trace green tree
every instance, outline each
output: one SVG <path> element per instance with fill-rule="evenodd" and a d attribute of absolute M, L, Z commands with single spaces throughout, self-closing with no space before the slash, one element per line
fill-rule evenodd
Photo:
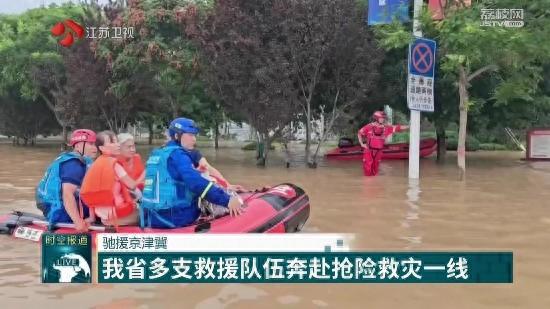
<path fill-rule="evenodd" d="M 534 29 L 529 26 L 522 28 L 480 27 L 481 8 L 501 8 L 505 1 L 481 1 L 470 8 L 458 7 L 446 12 L 446 18 L 441 21 L 433 21 L 429 13 L 425 10 L 422 19 L 422 28 L 425 37 L 431 37 L 437 39 L 439 46 L 440 60 L 439 64 L 445 77 L 454 80 L 458 89 L 459 132 L 458 151 L 458 162 L 461 178 L 465 177 L 465 147 L 468 118 L 468 113 L 478 101 L 471 97 L 470 89 L 474 83 L 480 79 L 490 77 L 493 73 L 501 79 L 494 89 L 494 99 L 498 102 L 505 102 L 514 101 L 519 98 L 530 99 L 532 93 L 536 92 L 537 86 L 541 78 L 540 69 L 538 65 L 548 54 L 549 44 L 539 45 L 541 39 L 548 39 L 540 36 L 548 33 L 547 23 L 535 22 L 540 28 Z M 382 27 L 379 32 L 386 46 L 399 47 L 413 39 L 402 25 L 393 25 L 388 27 Z M 539 13 L 526 14 L 525 22 L 527 26 L 534 19 L 546 18 L 542 6 L 532 7 L 527 0 L 514 3 L 511 7 L 529 9 Z"/>
<path fill-rule="evenodd" d="M 381 76 L 380 72 L 384 53 L 375 42 L 373 34 L 370 30 L 364 27 L 363 20 L 363 10 L 352 0 L 336 1 L 331 18 L 335 21 L 330 25 L 337 25 L 323 30 L 334 35 L 326 52 L 327 57 L 323 64 L 323 73 L 320 78 L 317 93 L 314 97 L 316 108 L 316 113 L 323 122 L 323 131 L 320 135 L 317 147 L 311 158 L 310 166 L 316 167 L 319 150 L 334 126 L 335 122 L 343 117 L 346 111 L 353 110 L 364 104 L 366 99 L 375 93 L 377 83 Z"/>
<path fill-rule="evenodd" d="M 53 115 L 44 102 L 38 99 L 34 101 L 22 98 L 18 95 L 17 90 L 11 90 L 0 97 L 0 134 L 14 137 L 14 144 L 19 145 L 21 138 L 26 146 L 29 142 L 34 145 L 36 136 L 41 134 L 45 136 L 59 132 L 59 127 Z"/>
<path fill-rule="evenodd" d="M 136 74 L 136 70 L 143 73 L 147 72 L 154 75 L 152 79 L 158 92 L 155 100 L 149 100 L 153 105 L 144 110 L 140 109 L 139 116 L 149 124 L 149 128 L 154 127 L 150 120 L 155 119 L 165 124 L 175 117 L 184 116 L 197 119 L 203 124 L 212 125 L 216 122 L 207 121 L 211 116 L 213 120 L 219 119 L 222 112 L 219 104 L 214 104 L 212 99 L 205 95 L 204 87 L 200 78 L 200 68 L 196 49 L 187 35 L 188 20 L 196 10 L 203 10 L 212 5 L 207 1 L 198 1 L 176 0 L 169 1 L 145 0 L 131 2 L 128 7 L 120 6 L 113 6 L 106 15 L 110 17 L 112 26 L 134 26 L 134 39 L 126 40 L 119 44 L 113 44 L 101 46 L 103 56 L 108 59 L 112 59 L 114 76 L 120 76 L 120 81 L 116 81 L 115 85 L 120 83 L 125 84 L 128 77 Z M 156 117 L 148 117 L 146 113 L 152 113 Z"/>
<path fill-rule="evenodd" d="M 259 148 L 264 150 L 258 160 L 258 165 L 266 165 L 271 143 L 293 119 L 297 109 L 297 94 L 294 88 L 291 72 L 292 68 L 284 56 L 287 47 L 284 38 L 281 34 L 283 20 L 274 14 L 278 4 L 264 1 L 225 0 L 217 2 L 214 8 L 202 19 L 200 14 L 191 14 L 186 20 L 188 33 L 193 37 L 200 50 L 202 72 L 210 94 L 216 98 L 228 113 L 241 114 L 258 132 Z"/>
<path fill-rule="evenodd" d="M 152 65 L 151 60 L 146 58 L 155 53 L 150 50 L 144 53 L 143 44 L 149 43 L 141 35 L 144 31 L 146 21 L 142 3 L 138 1 L 132 1 L 127 8 L 123 2 L 114 2 L 102 8 L 95 7 L 96 16 L 95 20 L 104 26 L 113 28 L 117 27 L 126 28 L 133 27 L 134 33 L 125 35 L 118 38 L 111 37 L 94 40 L 91 46 L 93 51 L 99 56 L 98 61 L 106 62 L 106 69 L 109 75 L 107 88 L 105 92 L 108 98 L 114 98 L 114 103 L 107 100 L 98 100 L 97 105 L 100 112 L 109 127 L 116 132 L 125 129 L 129 123 L 135 123 L 141 119 L 153 119 L 143 115 L 148 112 L 157 113 L 165 110 L 157 107 L 161 100 L 162 91 L 157 76 L 159 68 Z"/>
<path fill-rule="evenodd" d="M 11 92 L 10 97 L 21 104 L 26 104 L 30 101 L 36 102 L 37 112 L 41 109 L 40 104 L 45 104 L 53 114 L 57 122 L 66 133 L 67 125 L 67 120 L 62 110 L 58 106 L 58 102 L 52 99 L 52 94 L 38 85 L 34 75 L 36 66 L 46 63 L 52 64 L 48 67 L 56 71 L 60 71 L 61 59 L 58 51 L 62 48 L 50 34 L 50 28 L 55 24 L 68 18 L 78 19 L 83 14 L 81 7 L 69 4 L 58 7 L 44 8 L 29 10 L 18 16 L 0 16 L 0 65 L 2 69 L 0 73 L 0 92 L 4 93 Z M 51 117 L 52 113 L 40 113 L 45 117 Z"/>

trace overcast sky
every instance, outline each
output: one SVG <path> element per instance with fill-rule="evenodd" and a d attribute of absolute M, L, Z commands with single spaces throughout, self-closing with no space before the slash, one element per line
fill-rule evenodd
<path fill-rule="evenodd" d="M 71 0 L 0 0 L 0 14 L 18 14 L 23 12 L 29 9 L 37 8 L 43 5 L 47 6 L 52 3 L 60 4 L 65 3 Z M 104 4 L 108 2 L 108 0 L 99 0 L 99 4 Z M 71 2 L 76 3 L 81 2 L 78 0 L 72 0 Z"/>

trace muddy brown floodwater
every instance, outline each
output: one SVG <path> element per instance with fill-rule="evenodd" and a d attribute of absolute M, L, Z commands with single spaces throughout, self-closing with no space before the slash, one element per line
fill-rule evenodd
<path fill-rule="evenodd" d="M 259 169 L 253 165 L 253 153 L 227 148 L 216 152 L 212 149 L 202 149 L 204 154 L 231 182 L 251 187 L 288 182 L 301 186 L 310 197 L 312 210 L 304 232 L 322 232 L 355 233 L 354 250 L 385 250 L 389 251 L 416 250 L 438 251 L 442 250 L 457 251 L 511 250 L 514 254 L 514 284 L 463 284 L 447 285 L 425 284 L 306 284 L 302 285 L 292 284 L 223 284 L 79 285 L 40 284 L 40 252 L 37 244 L 1 236 L 0 241 L 0 302 L 3 308 L 202 308 L 414 308 L 550 308 L 550 163 L 528 163 L 520 160 L 522 153 L 504 152 L 468 153 L 468 173 L 466 182 L 458 182 L 454 154 L 449 154 L 447 164 L 437 164 L 434 158 L 421 159 L 421 182 L 409 183 L 407 176 L 407 161 L 383 161 L 380 176 L 373 178 L 363 178 L 359 162 L 324 162 L 315 170 L 294 164 L 289 170 L 284 168 L 279 154 L 275 153 L 267 169 Z M 48 163 L 56 156 L 56 149 L 50 146 L 24 147 L 0 146 L 0 213 L 16 209 L 35 211 L 33 190 Z M 141 154 L 148 154 L 148 148 L 140 148 Z"/>

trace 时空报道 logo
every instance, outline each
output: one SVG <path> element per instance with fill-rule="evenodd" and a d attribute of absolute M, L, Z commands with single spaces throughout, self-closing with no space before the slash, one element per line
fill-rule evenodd
<path fill-rule="evenodd" d="M 90 235 L 82 234 L 42 234 L 42 283 L 91 283 L 91 239 Z"/>

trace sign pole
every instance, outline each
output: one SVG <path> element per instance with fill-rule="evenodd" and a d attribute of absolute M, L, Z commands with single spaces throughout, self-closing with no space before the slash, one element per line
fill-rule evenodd
<path fill-rule="evenodd" d="M 393 120 L 393 110 L 389 105 L 385 105 L 384 108 L 387 118 L 387 123 L 391 125 L 393 125 L 394 121 Z M 393 140 L 393 133 L 386 138 L 386 142 L 390 144 Z"/>
<path fill-rule="evenodd" d="M 409 151 L 409 170 L 408 174 L 410 179 L 419 179 L 419 155 L 420 133 L 420 111 L 410 109 L 410 128 Z M 422 37 L 422 32 L 420 28 L 419 15 L 420 17 L 423 2 L 420 0 L 414 0 L 414 8 L 413 31 L 413 35 L 417 37 Z"/>

